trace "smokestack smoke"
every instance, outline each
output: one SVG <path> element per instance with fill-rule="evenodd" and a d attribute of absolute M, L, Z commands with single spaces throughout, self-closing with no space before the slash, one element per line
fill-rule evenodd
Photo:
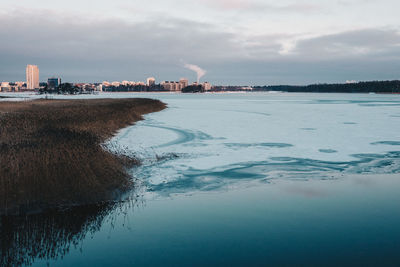
<path fill-rule="evenodd" d="M 201 78 L 206 74 L 206 71 L 204 70 L 200 67 L 196 65 L 192 64 L 185 64 L 184 67 L 197 73 L 197 82 L 199 83 Z"/>

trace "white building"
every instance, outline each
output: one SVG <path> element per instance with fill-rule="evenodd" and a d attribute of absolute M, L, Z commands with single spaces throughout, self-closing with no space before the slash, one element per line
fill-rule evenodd
<path fill-rule="evenodd" d="M 172 81 L 165 81 L 161 83 L 162 87 L 166 90 L 171 91 L 181 91 L 183 87 L 182 86 L 180 82 Z"/>
<path fill-rule="evenodd" d="M 0 91 L 5 92 L 11 91 L 11 88 L 9 82 L 2 82 L 0 85 Z"/>
<path fill-rule="evenodd" d="M 19 81 L 21 82 L 15 82 L 16 86 L 20 87 L 18 88 L 23 88 L 25 86 L 25 82 Z"/>
<path fill-rule="evenodd" d="M 212 85 L 208 82 L 204 82 L 202 85 L 202 87 L 203 87 L 205 91 L 210 91 L 212 89 Z"/>
<path fill-rule="evenodd" d="M 38 89 L 39 87 L 39 70 L 38 66 L 34 65 L 27 65 L 26 69 L 26 73 L 27 89 L 30 90 Z"/>
<path fill-rule="evenodd" d="M 154 77 L 151 77 L 147 78 L 147 80 L 146 85 L 150 87 L 150 86 L 154 86 L 156 82 L 155 78 Z"/>
<path fill-rule="evenodd" d="M 346 84 L 354 84 L 359 83 L 357 81 L 353 80 L 346 80 Z"/>
<path fill-rule="evenodd" d="M 15 87 L 14 91 L 19 91 L 25 89 L 26 89 L 26 84 L 27 83 L 23 82 L 19 81 L 21 82 L 15 82 Z"/>

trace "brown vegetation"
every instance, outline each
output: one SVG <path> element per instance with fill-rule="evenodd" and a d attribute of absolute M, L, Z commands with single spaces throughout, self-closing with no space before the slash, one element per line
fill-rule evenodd
<path fill-rule="evenodd" d="M 93 203 L 113 199 L 116 193 L 126 191 L 132 185 L 131 180 L 126 171 L 127 158 L 123 158 L 110 153 L 102 148 L 101 144 L 113 135 L 117 130 L 142 119 L 143 114 L 162 110 L 166 107 L 161 101 L 146 99 L 99 99 L 97 100 L 42 100 L 19 102 L 0 102 L 0 213 L 17 213 L 50 207 L 68 206 L 86 203 Z"/>

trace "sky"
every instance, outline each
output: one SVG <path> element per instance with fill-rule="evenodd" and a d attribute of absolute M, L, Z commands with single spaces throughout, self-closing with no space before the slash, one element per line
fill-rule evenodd
<path fill-rule="evenodd" d="M 185 77 L 192 81 L 196 80 L 196 73 L 186 67 L 196 65 L 206 72 L 201 80 L 221 85 L 261 85 L 327 83 L 334 82 L 400 79 L 400 0 L 282 0 L 278 1 L 262 0 L 103 0 L 0 0 L 0 81 L 25 81 L 25 68 L 28 63 L 38 65 L 40 69 L 40 80 L 45 81 L 48 77 L 57 76 L 68 82 L 141 81 L 152 75 L 159 81 L 174 80 Z"/>

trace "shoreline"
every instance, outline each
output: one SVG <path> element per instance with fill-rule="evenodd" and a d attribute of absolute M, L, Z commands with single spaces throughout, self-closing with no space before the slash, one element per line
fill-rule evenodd
<path fill-rule="evenodd" d="M 160 101 L 142 98 L 130 99 L 52 100 L 40 100 L 12 102 L 0 102 L 0 123 L 2 130 L 0 134 L 0 195 L 0 214 L 23 214 L 52 208 L 65 207 L 105 202 L 115 200 L 119 194 L 126 192 L 134 186 L 126 168 L 140 163 L 133 155 L 127 157 L 124 153 L 114 154 L 103 148 L 102 144 L 115 135 L 118 130 L 134 124 L 138 121 L 143 120 L 143 115 L 165 109 L 167 105 Z"/>
<path fill-rule="evenodd" d="M 393 93 L 387 92 L 305 92 L 307 91 L 301 92 L 273 91 L 261 91 L 255 90 L 253 91 L 210 91 L 198 93 L 186 93 L 171 91 L 170 92 L 164 91 L 149 91 L 145 92 L 141 91 L 121 91 L 103 92 L 99 92 L 99 94 L 81 94 L 73 95 L 48 95 L 52 97 L 56 96 L 56 98 L 50 98 L 56 100 L 73 100 L 73 97 L 77 97 L 77 99 L 83 99 L 78 97 L 84 95 L 93 96 L 98 96 L 103 94 L 107 95 L 120 94 L 152 95 L 154 94 L 167 95 L 204 95 L 217 94 L 215 95 L 224 94 L 252 94 L 250 93 L 259 94 L 289 94 L 293 95 L 298 94 L 311 94 L 332 95 L 341 94 L 350 95 L 354 94 L 355 95 L 400 95 L 400 93 L 394 92 Z M 19 101 L 19 99 L 24 98 L 24 100 L 34 100 L 45 99 L 43 96 L 33 91 L 25 91 L 23 92 L 0 92 L 0 102 L 10 100 L 15 101 Z M 23 95 L 34 95 L 40 97 L 31 99 L 28 97 L 23 97 Z M 93 97 L 87 99 L 102 99 Z M 57 96 L 62 96 L 58 99 Z"/>

